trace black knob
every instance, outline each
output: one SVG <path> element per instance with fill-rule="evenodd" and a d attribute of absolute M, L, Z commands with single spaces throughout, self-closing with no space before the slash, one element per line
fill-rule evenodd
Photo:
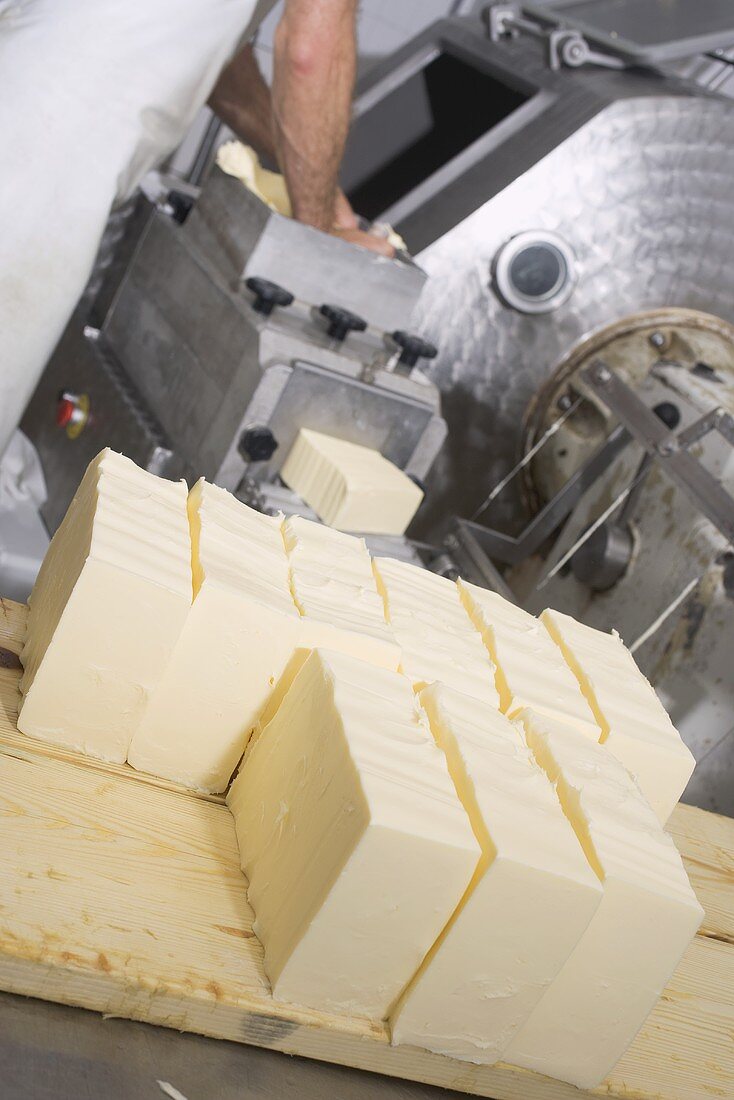
<path fill-rule="evenodd" d="M 168 193 L 166 200 L 166 205 L 170 214 L 177 223 L 182 224 L 184 223 L 194 204 L 194 197 L 176 190 L 173 190 Z"/>
<path fill-rule="evenodd" d="M 347 309 L 328 304 L 324 304 L 319 307 L 319 312 L 329 323 L 327 329 L 328 336 L 338 341 L 343 341 L 350 331 L 364 331 L 368 323 L 362 318 Z"/>
<path fill-rule="evenodd" d="M 401 349 L 399 363 L 412 368 L 420 358 L 435 359 L 439 351 L 434 345 L 424 340 L 420 337 L 398 329 L 391 334 L 392 339 Z"/>
<path fill-rule="evenodd" d="M 239 441 L 239 449 L 242 456 L 251 461 L 266 461 L 270 459 L 278 447 L 278 443 L 271 430 L 265 426 L 254 426 L 243 431 Z"/>
<path fill-rule="evenodd" d="M 288 307 L 294 302 L 294 295 L 279 285 L 267 279 L 259 277 L 248 277 L 245 284 L 255 297 L 252 306 L 255 311 L 265 316 L 269 316 L 275 307 Z"/>
<path fill-rule="evenodd" d="M 668 429 L 672 430 L 676 428 L 680 422 L 681 416 L 680 412 L 677 406 L 671 402 L 664 401 L 654 407 L 653 411 Z"/>

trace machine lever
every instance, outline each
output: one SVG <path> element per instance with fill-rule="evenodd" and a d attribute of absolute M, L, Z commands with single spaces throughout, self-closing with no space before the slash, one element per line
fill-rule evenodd
<path fill-rule="evenodd" d="M 361 332 L 367 328 L 367 323 L 364 319 L 345 308 L 329 304 L 322 304 L 319 309 L 319 314 L 328 321 L 327 335 L 338 342 L 342 342 L 351 331 Z"/>
<path fill-rule="evenodd" d="M 260 277 L 248 277 L 245 282 L 247 289 L 251 291 L 254 297 L 252 307 L 254 311 L 268 317 L 273 311 L 275 307 L 288 307 L 294 302 L 294 295 L 281 286 L 267 279 Z"/>
<path fill-rule="evenodd" d="M 406 367 L 413 368 L 420 358 L 431 359 L 436 358 L 438 351 L 437 347 L 419 336 L 407 332 L 403 330 L 396 330 L 390 334 L 393 342 L 401 349 L 398 362 Z"/>

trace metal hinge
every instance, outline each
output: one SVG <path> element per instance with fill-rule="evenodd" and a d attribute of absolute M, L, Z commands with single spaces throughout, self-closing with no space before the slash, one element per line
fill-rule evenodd
<path fill-rule="evenodd" d="M 526 16 L 522 4 L 493 5 L 483 11 L 483 15 L 491 41 L 496 42 L 502 39 L 526 34 L 545 41 L 547 45 L 548 65 L 554 72 L 564 67 L 577 68 L 587 64 L 612 69 L 623 69 L 627 66 L 621 58 L 592 49 L 587 41 L 579 31 L 569 28 L 549 28 Z"/>

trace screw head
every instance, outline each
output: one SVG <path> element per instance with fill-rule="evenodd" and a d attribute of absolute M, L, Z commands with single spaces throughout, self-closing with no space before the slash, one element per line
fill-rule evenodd
<path fill-rule="evenodd" d="M 666 341 L 663 332 L 656 331 L 649 335 L 649 343 L 658 350 L 664 347 Z"/>

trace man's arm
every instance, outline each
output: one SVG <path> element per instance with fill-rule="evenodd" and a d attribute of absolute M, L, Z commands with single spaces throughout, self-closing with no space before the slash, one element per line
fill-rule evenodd
<path fill-rule="evenodd" d="M 261 154 L 277 162 L 285 178 L 295 218 L 389 256 L 395 251 L 386 241 L 358 230 L 355 213 L 338 185 L 338 173 L 348 129 L 356 63 L 355 25 L 357 0 L 286 0 L 285 12 L 276 31 L 272 95 L 260 72 L 251 46 L 243 47 L 224 70 L 208 103 L 232 130 Z"/>
<path fill-rule="evenodd" d="M 224 69 L 209 99 L 209 105 L 217 115 L 238 137 L 254 147 L 260 156 L 266 156 L 272 163 L 277 163 L 270 90 L 262 76 L 251 45 L 249 44 L 240 49 Z"/>
<path fill-rule="evenodd" d="M 355 36 L 356 0 L 286 0 L 285 10 L 276 31 L 274 43 L 273 116 L 275 140 L 279 163 L 286 179 L 295 218 L 327 231 L 333 226 L 338 174 L 349 126 L 352 94 L 356 71 L 356 49 Z"/>

